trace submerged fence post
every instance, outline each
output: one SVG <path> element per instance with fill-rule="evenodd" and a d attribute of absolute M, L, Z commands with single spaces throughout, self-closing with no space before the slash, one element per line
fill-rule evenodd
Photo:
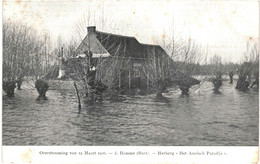
<path fill-rule="evenodd" d="M 78 107 L 80 111 L 81 108 L 81 104 L 79 95 L 77 87 L 75 82 L 74 81 L 74 85 L 76 92 L 78 100 Z"/>

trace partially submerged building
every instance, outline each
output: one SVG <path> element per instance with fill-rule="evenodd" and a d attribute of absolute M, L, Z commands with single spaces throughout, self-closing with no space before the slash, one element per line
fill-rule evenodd
<path fill-rule="evenodd" d="M 76 51 L 76 56 L 69 60 L 83 60 L 86 58 L 87 52 L 91 52 L 92 57 L 94 60 L 94 67 L 96 70 L 96 79 L 101 81 L 107 85 L 113 85 L 120 88 L 138 88 L 143 89 L 148 87 L 157 75 L 162 76 L 164 72 L 158 72 L 160 66 L 164 66 L 167 64 L 163 61 L 171 60 L 161 46 L 157 45 L 150 45 L 141 43 L 134 37 L 125 36 L 97 31 L 95 26 L 87 27 L 88 33 L 79 46 Z"/>

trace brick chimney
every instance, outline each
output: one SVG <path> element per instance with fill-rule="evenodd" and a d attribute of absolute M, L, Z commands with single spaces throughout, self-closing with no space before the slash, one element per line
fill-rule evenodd
<path fill-rule="evenodd" d="M 88 34 L 95 34 L 96 32 L 96 26 L 89 26 L 88 28 L 87 26 Z"/>

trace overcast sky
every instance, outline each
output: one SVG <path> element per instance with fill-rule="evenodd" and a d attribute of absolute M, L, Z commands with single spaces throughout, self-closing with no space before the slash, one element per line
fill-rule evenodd
<path fill-rule="evenodd" d="M 71 1 L 73 0 L 59 1 L 54 2 L 46 1 L 7 1 L 3 3 L 3 17 L 14 20 L 17 19 L 34 26 L 39 30 L 47 29 L 53 38 L 58 38 L 59 35 L 63 41 L 68 41 L 71 37 L 76 35 L 74 29 L 76 21 L 78 22 L 91 11 L 93 18 L 94 12 L 96 18 L 107 18 L 106 26 L 102 28 L 100 25 L 92 22 L 88 25 L 97 25 L 97 30 L 132 36 L 135 36 L 140 42 L 144 43 L 157 44 L 164 36 L 169 34 L 169 29 L 174 29 L 174 34 L 179 35 L 185 38 L 191 38 L 195 40 L 205 47 L 208 46 L 209 53 L 220 55 L 224 60 L 228 61 L 237 62 L 241 61 L 242 56 L 246 49 L 246 44 L 249 40 L 252 42 L 258 40 L 259 22 L 259 5 L 257 0 L 228 0 L 230 1 L 218 0 L 213 1 L 207 0 L 181 0 L 177 1 L 173 0 L 157 1 L 127 1 L 123 0 L 95 1 Z"/>

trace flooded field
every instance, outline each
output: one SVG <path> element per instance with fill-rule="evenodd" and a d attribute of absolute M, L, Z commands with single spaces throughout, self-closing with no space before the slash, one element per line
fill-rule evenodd
<path fill-rule="evenodd" d="M 241 146 L 258 145 L 258 118 L 259 114 L 258 105 L 258 91 L 253 89 L 246 92 L 242 92 L 235 89 L 235 84 L 231 85 L 226 80 L 220 90 L 221 94 L 214 94 L 212 90 L 213 87 L 211 83 L 205 81 L 200 87 L 194 86 L 190 91 L 190 96 L 182 96 L 180 90 L 170 89 L 164 94 L 165 98 L 161 99 L 156 99 L 154 94 L 129 96 L 123 95 L 116 97 L 104 97 L 104 102 L 93 105 L 84 104 L 80 113 L 78 113 L 76 95 L 74 90 L 49 90 L 47 93 L 48 100 L 36 101 L 38 94 L 35 90 L 26 90 L 16 91 L 14 98 L 10 99 L 3 95 L 3 145 L 66 145 L 70 146 L 77 145 L 85 146 L 90 145 L 116 145 L 121 146 L 132 145 L 139 146 L 143 145 L 156 146 L 179 146 L 214 146 L 218 145 L 227 146 Z"/>

